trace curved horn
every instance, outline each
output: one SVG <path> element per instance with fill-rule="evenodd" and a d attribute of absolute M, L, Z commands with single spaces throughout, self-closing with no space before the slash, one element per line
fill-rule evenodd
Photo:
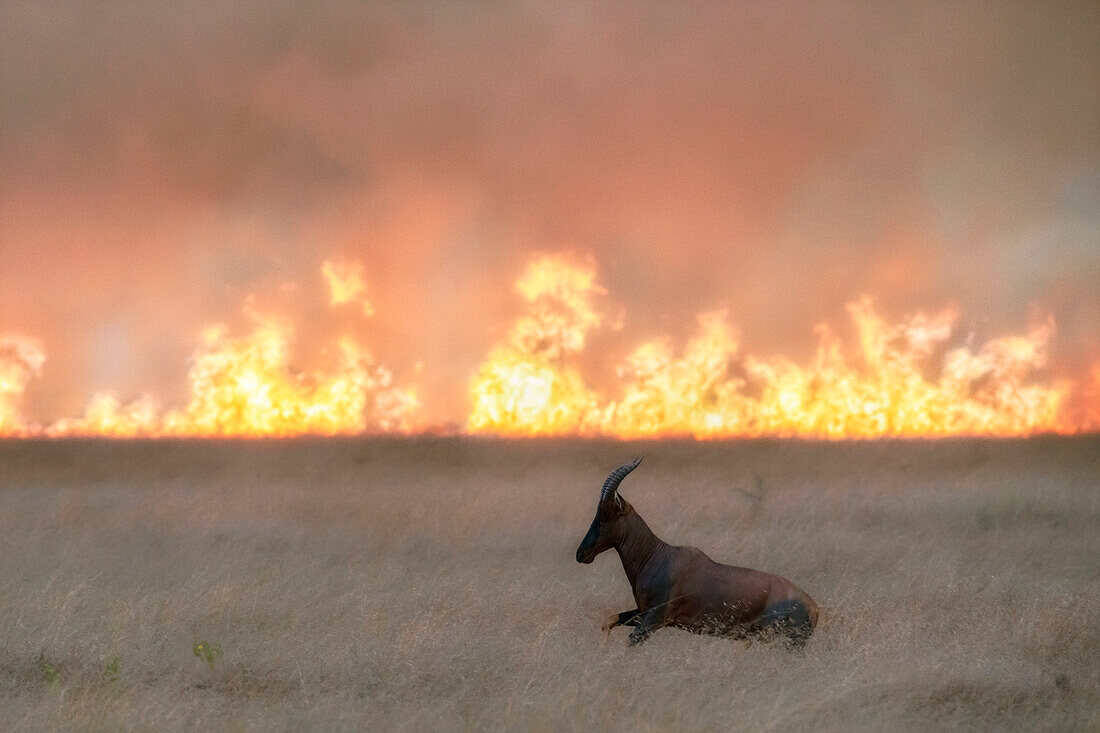
<path fill-rule="evenodd" d="M 623 465 L 614 470 L 607 478 L 603 484 L 600 495 L 600 501 L 609 500 L 615 496 L 619 485 L 624 478 L 640 464 L 642 457 L 637 457 L 633 462 Z"/>

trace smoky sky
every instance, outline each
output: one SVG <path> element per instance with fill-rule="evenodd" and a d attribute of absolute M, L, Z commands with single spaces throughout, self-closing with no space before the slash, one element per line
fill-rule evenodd
<path fill-rule="evenodd" d="M 657 335 L 687 336 L 697 312 L 726 307 L 747 351 L 803 357 L 813 349 L 815 323 L 845 324 L 844 304 L 866 292 L 888 316 L 957 307 L 962 331 L 983 338 L 1023 332 L 1036 318 L 1055 317 L 1055 371 L 1071 376 L 1100 357 L 1100 9 L 1096 3 L 652 3 L 90 3 L 4 2 L 0 34 L 0 330 L 38 336 L 49 358 L 30 403 L 45 418 L 76 412 L 90 391 L 112 389 L 125 399 L 147 392 L 177 402 L 198 329 L 219 320 L 239 326 L 246 295 L 294 314 L 305 345 L 346 329 L 359 333 L 381 361 L 406 374 L 417 361 L 428 407 L 443 418 L 462 419 L 464 384 L 520 305 L 510 285 L 533 252 L 568 250 L 595 263 L 623 329 L 598 334 L 593 345 L 610 365 L 626 346 Z M 333 255 L 363 260 L 376 315 L 368 322 L 324 309 L 319 263 Z"/>

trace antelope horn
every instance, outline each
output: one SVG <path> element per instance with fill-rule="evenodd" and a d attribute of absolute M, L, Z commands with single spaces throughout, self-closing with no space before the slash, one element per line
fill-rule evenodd
<path fill-rule="evenodd" d="M 611 499 L 615 496 L 619 485 L 624 478 L 640 464 L 642 457 L 639 457 L 630 463 L 621 466 L 614 470 L 607 478 L 603 484 L 600 495 L 600 500 L 603 501 Z"/>

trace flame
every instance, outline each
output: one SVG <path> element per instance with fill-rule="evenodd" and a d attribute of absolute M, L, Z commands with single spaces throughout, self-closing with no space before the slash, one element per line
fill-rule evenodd
<path fill-rule="evenodd" d="M 0 340 L 0 435 L 101 436 L 122 438 L 174 436 L 189 437 L 243 437 L 352 434 L 411 430 L 419 404 L 415 390 L 395 385 L 392 372 L 374 362 L 370 352 L 349 336 L 339 339 L 334 367 L 327 370 L 301 371 L 290 367 L 293 326 L 282 320 L 245 309 L 254 326 L 246 336 L 234 337 L 222 323 L 204 328 L 189 371 L 189 399 L 183 407 L 164 411 L 147 395 L 125 406 L 112 394 L 99 394 L 92 398 L 80 418 L 64 418 L 42 429 L 22 423 L 16 407 L 30 381 L 38 372 L 45 357 L 33 342 L 6 337 Z M 340 293 L 367 305 L 360 292 L 352 288 Z M 341 272 L 361 279 L 361 265 Z"/>
<path fill-rule="evenodd" d="M 95 395 L 86 406 L 83 418 L 63 418 L 46 427 L 43 432 L 52 437 L 79 436 L 94 436 L 118 438 L 151 437 L 163 434 L 158 407 L 151 397 L 144 396 L 130 404 L 124 405 L 113 395 L 105 393 Z"/>
<path fill-rule="evenodd" d="M 291 327 L 277 320 L 254 315 L 255 329 L 245 338 L 232 338 L 224 326 L 207 327 L 202 336 L 203 347 L 195 354 L 189 377 L 191 396 L 185 408 L 169 412 L 164 419 L 164 433 L 173 435 L 202 436 L 284 436 L 302 434 L 343 434 L 407 428 L 405 410 L 417 404 L 413 392 L 401 392 L 392 386 L 392 375 L 382 367 L 373 366 L 369 353 L 348 337 L 339 342 L 340 357 L 337 368 L 329 372 L 298 373 L 288 368 Z"/>
<path fill-rule="evenodd" d="M 496 432 L 518 435 L 561 435 L 577 432 L 584 417 L 598 407 L 596 395 L 588 389 L 577 371 L 563 364 L 565 357 L 583 350 L 587 333 L 604 321 L 593 305 L 593 298 L 605 292 L 596 282 L 593 266 L 576 264 L 562 254 L 541 256 L 531 261 L 516 285 L 526 304 L 526 312 L 511 327 L 504 342 L 492 350 L 470 386 L 471 409 L 466 426 L 472 432 Z"/>
<path fill-rule="evenodd" d="M 1080 424 L 1087 429 L 1100 430 L 1100 363 L 1091 367 L 1091 382 L 1083 391 L 1078 408 L 1081 414 Z"/>
<path fill-rule="evenodd" d="M 374 314 L 373 306 L 366 298 L 366 286 L 363 276 L 364 269 L 362 263 L 355 261 L 349 262 L 335 260 L 327 260 L 322 263 L 322 274 L 330 291 L 330 305 L 334 306 L 352 303 L 358 303 L 364 316 L 368 318 Z"/>
<path fill-rule="evenodd" d="M 1046 362 L 1046 346 L 1053 333 L 1053 322 L 1042 323 L 1024 336 L 999 337 L 974 350 L 968 345 L 948 349 L 957 315 L 949 310 L 931 317 L 920 313 L 899 324 L 888 324 L 876 312 L 867 296 L 847 306 L 858 333 L 858 347 L 850 356 L 827 326 L 818 327 L 819 344 L 811 363 L 803 367 L 782 357 L 739 356 L 739 344 L 724 312 L 700 314 L 697 332 L 678 355 L 667 337 L 641 343 L 621 364 L 612 398 L 589 388 L 568 357 L 581 352 L 587 333 L 604 319 L 592 309 L 591 294 L 603 293 L 592 269 L 552 256 L 534 260 L 516 285 L 527 305 L 505 342 L 493 348 L 470 384 L 472 408 L 466 429 L 508 435 L 605 435 L 626 438 L 684 435 L 705 438 L 772 435 L 823 438 L 981 434 L 1006 436 L 1075 429 L 1061 415 L 1070 385 L 1034 382 Z"/>
<path fill-rule="evenodd" d="M 476 371 L 468 386 L 467 432 L 507 435 L 599 435 L 627 438 L 674 436 L 713 438 L 771 435 L 822 438 L 975 435 L 1017 436 L 1043 432 L 1070 432 L 1100 429 L 1100 365 L 1092 365 L 1089 379 L 1078 385 L 1046 378 L 1047 347 L 1054 334 L 1053 320 L 1037 323 L 1024 335 L 1004 336 L 978 345 L 956 333 L 957 314 L 950 310 L 931 315 L 919 313 L 894 324 L 880 316 L 867 296 L 848 305 L 857 338 L 847 345 L 826 325 L 817 326 L 817 349 L 808 363 L 744 353 L 725 310 L 699 314 L 695 333 L 680 348 L 667 336 L 640 343 L 617 364 L 614 383 L 598 390 L 587 382 L 579 365 L 594 331 L 612 324 L 598 305 L 607 292 L 597 281 L 595 266 L 558 253 L 533 257 L 515 284 L 524 308 Z M 346 336 L 320 352 L 327 360 L 320 368 L 303 369 L 293 366 L 294 327 L 284 319 L 246 309 L 251 329 L 235 336 L 225 324 L 203 328 L 188 374 L 189 394 L 183 405 L 166 410 L 148 395 L 126 404 L 110 393 L 95 394 L 80 417 L 62 419 L 43 427 L 27 421 L 22 412 L 25 391 L 41 371 L 46 356 L 37 340 L 0 334 L 0 437 L 63 436 L 154 437 L 246 437 L 408 432 L 424 428 L 416 389 L 397 385 L 392 374 L 356 339 Z M 327 260 L 321 266 L 331 306 L 357 304 L 370 316 L 362 263 Z"/>
<path fill-rule="evenodd" d="M 200 349 L 195 353 L 189 374 L 190 398 L 186 406 L 161 414 L 148 396 L 124 407 L 111 395 L 99 395 L 86 407 L 83 419 L 62 419 L 45 429 L 50 436 L 93 435 L 116 437 L 157 436 L 205 437 L 248 437 L 353 434 L 367 432 L 409 431 L 411 415 L 419 405 L 414 391 L 394 387 L 392 374 L 383 367 L 373 365 L 369 353 L 348 337 L 339 342 L 340 355 L 337 367 L 329 372 L 295 372 L 288 366 L 292 328 L 276 319 L 251 314 L 256 323 L 253 331 L 243 338 L 233 338 L 224 325 L 209 326 L 202 332 Z"/>
<path fill-rule="evenodd" d="M 26 435 L 29 431 L 20 412 L 22 399 L 27 386 L 39 373 L 45 360 L 45 356 L 40 344 L 32 339 L 13 335 L 1 335 L 0 340 L 0 437 Z"/>

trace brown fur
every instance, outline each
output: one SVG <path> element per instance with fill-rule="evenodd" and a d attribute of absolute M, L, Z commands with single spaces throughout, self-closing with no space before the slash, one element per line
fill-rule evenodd
<path fill-rule="evenodd" d="M 592 525 L 577 550 L 576 558 L 579 563 L 591 563 L 598 554 L 613 547 L 619 554 L 637 605 L 636 609 L 611 616 L 603 626 L 606 632 L 619 625 L 636 626 L 629 639 L 632 645 L 643 641 L 658 628 L 671 626 L 695 632 L 740 638 L 778 635 L 801 647 L 817 625 L 819 608 L 809 595 L 785 578 L 756 570 L 717 563 L 696 547 L 670 545 L 656 536 L 630 503 L 616 493 L 600 501 Z"/>

